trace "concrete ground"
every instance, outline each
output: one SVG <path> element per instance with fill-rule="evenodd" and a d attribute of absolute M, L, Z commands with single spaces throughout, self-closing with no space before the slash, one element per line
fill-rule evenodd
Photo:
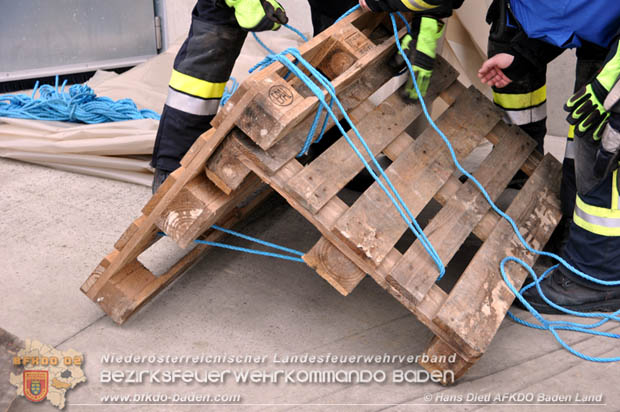
<path fill-rule="evenodd" d="M 268 356 L 271 361 L 257 365 L 204 365 L 202 369 L 227 370 L 262 369 L 267 371 L 321 369 L 315 365 L 276 365 L 271 357 L 308 353 L 312 355 L 334 354 L 421 355 L 432 334 L 401 305 L 367 277 L 349 297 L 343 297 L 305 265 L 222 250 L 210 250 L 199 263 L 122 327 L 115 324 L 78 290 L 80 286 L 150 196 L 147 188 L 0 159 L 0 206 L 4 217 L 0 221 L 0 257 L 2 262 L 0 326 L 21 339 L 32 338 L 64 350 L 72 348 L 85 354 L 85 372 L 88 380 L 67 393 L 67 411 L 114 410 L 204 410 L 206 406 L 101 406 L 101 397 L 107 394 L 178 393 L 241 394 L 244 409 L 271 410 L 469 410 L 498 408 L 479 404 L 445 405 L 448 400 L 459 402 L 458 396 L 513 393 L 556 395 L 603 395 L 605 406 L 560 406 L 570 410 L 620 410 L 620 392 L 616 389 L 620 371 L 617 365 L 588 363 L 569 354 L 548 334 L 505 321 L 487 353 L 456 386 L 447 388 L 432 383 L 314 384 L 233 384 L 213 385 L 113 384 L 100 382 L 101 370 L 174 368 L 169 365 L 104 365 L 101 356 L 107 353 L 149 355 L 251 354 Z M 317 231 L 279 197 L 274 196 L 238 229 L 243 232 L 306 252 L 318 238 Z M 592 356 L 618 356 L 616 341 L 568 334 L 565 339 Z M 144 258 L 148 268 L 161 273 L 178 250 L 164 239 L 156 254 Z M 397 362 L 377 365 L 354 365 L 347 368 L 387 372 L 419 370 L 417 365 Z M 7 409 L 11 411 L 55 410 L 48 402 L 36 406 L 20 397 Z M 526 410 L 548 410 L 550 406 L 528 406 Z M 2 364 L 0 376 L 8 376 L 8 365 Z M 181 369 L 199 370 L 184 364 Z M 340 365 L 329 365 L 322 368 L 335 369 Z M 247 246 L 247 242 L 228 241 Z"/>

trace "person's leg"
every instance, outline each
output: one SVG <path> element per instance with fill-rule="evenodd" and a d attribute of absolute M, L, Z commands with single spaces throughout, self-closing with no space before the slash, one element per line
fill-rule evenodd
<path fill-rule="evenodd" d="M 198 137 L 211 127 L 210 123 L 217 112 L 224 89 L 247 34 L 236 24 L 232 10 L 216 6 L 214 0 L 200 0 L 192 12 L 192 22 L 188 37 L 183 44 L 176 57 L 169 87 L 167 100 L 163 110 L 155 143 L 151 165 L 156 171 L 153 187 L 154 192 L 167 176 L 171 172 L 180 166 L 180 161 Z"/>
<path fill-rule="evenodd" d="M 577 62 L 575 76 L 574 93 L 582 88 L 593 79 L 601 68 L 606 57 L 608 50 L 600 46 L 587 42 L 583 42 L 583 46 L 577 49 Z M 574 163 L 575 153 L 574 126 L 569 126 L 567 143 L 563 163 L 563 170 L 561 190 L 561 201 L 563 214 L 566 219 L 571 220 L 573 215 L 575 203 L 576 195 L 575 167 Z"/>
<path fill-rule="evenodd" d="M 618 169 L 602 178 L 595 177 L 594 168 L 599 146 L 589 137 L 575 138 L 575 164 L 577 197 L 573 221 L 570 227 L 570 233 L 563 254 L 564 259 L 576 269 L 596 279 L 609 282 L 620 281 L 620 218 L 618 180 Z M 541 288 L 546 297 L 555 303 L 572 310 L 589 312 L 596 311 L 612 312 L 620 309 L 620 287 L 600 284 L 586 280 L 563 266 L 552 272 L 541 284 Z M 559 313 L 540 298 L 536 288 L 531 288 L 522 294 L 531 305 L 541 313 Z"/>

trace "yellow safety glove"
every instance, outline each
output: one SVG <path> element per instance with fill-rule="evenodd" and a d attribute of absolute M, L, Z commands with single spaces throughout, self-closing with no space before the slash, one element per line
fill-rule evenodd
<path fill-rule="evenodd" d="M 567 120 L 570 124 L 575 126 L 575 135 L 581 137 L 590 134 L 595 141 L 600 140 L 610 114 L 606 109 L 606 100 L 610 92 L 618 82 L 620 75 L 620 47 L 617 43 L 613 53 L 601 71 L 594 80 L 569 98 L 563 109 L 568 112 Z M 607 105 L 613 106 L 616 102 L 609 103 L 608 101 Z"/>
<path fill-rule="evenodd" d="M 422 97 L 425 96 L 429 87 L 436 56 L 437 45 L 445 29 L 445 24 L 441 21 L 432 17 L 425 16 L 420 18 L 420 24 L 419 31 L 415 45 L 415 49 L 413 48 L 414 42 L 413 36 L 409 34 L 405 35 L 401 40 L 401 45 L 403 50 L 412 63 L 414 74 Z M 411 77 L 410 77 L 405 85 L 404 92 L 406 98 L 413 100 L 418 100 L 419 98 Z M 403 58 L 399 52 L 394 57 L 391 62 L 392 67 L 399 71 L 403 70 L 406 66 Z"/>

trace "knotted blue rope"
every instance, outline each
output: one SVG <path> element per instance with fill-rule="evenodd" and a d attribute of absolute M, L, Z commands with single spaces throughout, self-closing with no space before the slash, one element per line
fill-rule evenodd
<path fill-rule="evenodd" d="M 145 109 L 139 110 L 131 99 L 123 99 L 116 101 L 106 97 L 97 97 L 91 88 L 83 84 L 71 86 L 65 93 L 66 79 L 59 88 L 59 77 L 56 76 L 55 86 L 47 85 L 39 86 L 39 81 L 35 85 L 34 90 L 30 96 L 22 94 L 0 96 L 0 117 L 4 117 L 39 120 L 59 121 L 92 124 L 142 119 L 152 119 L 159 120 L 160 116 L 154 111 Z M 39 97 L 35 98 L 37 91 L 39 92 Z"/>

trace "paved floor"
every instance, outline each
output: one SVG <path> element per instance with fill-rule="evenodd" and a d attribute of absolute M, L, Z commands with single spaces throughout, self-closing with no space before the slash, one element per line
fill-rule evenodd
<path fill-rule="evenodd" d="M 427 329 L 368 277 L 349 297 L 342 297 L 305 265 L 221 250 L 208 251 L 203 260 L 121 328 L 115 325 L 78 288 L 150 196 L 147 188 L 0 159 L 0 207 L 4 214 L 0 222 L 0 256 L 2 264 L 0 326 L 21 339 L 33 338 L 65 350 L 71 348 L 86 354 L 85 372 L 89 380 L 67 393 L 68 411 L 95 410 L 204 410 L 197 406 L 126 406 L 121 409 L 97 406 L 104 394 L 173 393 L 241 394 L 246 409 L 273 409 L 268 404 L 281 404 L 277 409 L 358 410 L 454 410 L 455 406 L 430 406 L 425 396 L 446 401 L 449 395 L 459 396 L 509 393 L 560 394 L 603 394 L 606 404 L 591 410 L 620 410 L 620 392 L 616 389 L 620 371 L 617 365 L 601 365 L 582 361 L 564 351 L 550 335 L 505 321 L 489 351 L 454 388 L 444 388 L 433 383 L 401 384 L 244 384 L 207 385 L 107 384 L 99 382 L 101 370 L 157 368 L 157 365 L 104 365 L 101 358 L 105 353 L 146 355 L 251 354 L 266 355 L 272 360 L 260 365 L 206 365 L 207 370 L 233 369 L 296 370 L 315 369 L 316 365 L 275 365 L 271 357 L 295 354 L 421 354 L 432 335 Z M 305 251 L 318 239 L 318 233 L 276 195 L 247 221 L 240 231 Z M 617 355 L 617 342 L 570 335 L 566 339 L 593 356 Z M 163 271 L 177 249 L 171 242 L 162 241 L 156 256 L 145 256 L 146 265 L 157 272 Z M 396 370 L 420 370 L 417 366 L 397 362 L 377 365 L 356 365 L 345 368 L 380 370 L 390 375 Z M 19 397 L 10 408 L 12 412 L 54 410 L 50 404 L 34 405 Z M 485 409 L 478 404 L 458 407 L 463 410 Z M 8 365 L 0 365 L 0 376 L 7 376 Z M 591 407 L 570 406 L 563 409 L 587 410 Z M 308 407 L 302 404 L 341 405 Z M 548 410 L 543 405 L 526 410 Z M 345 408 L 342 404 L 359 404 Z"/>

